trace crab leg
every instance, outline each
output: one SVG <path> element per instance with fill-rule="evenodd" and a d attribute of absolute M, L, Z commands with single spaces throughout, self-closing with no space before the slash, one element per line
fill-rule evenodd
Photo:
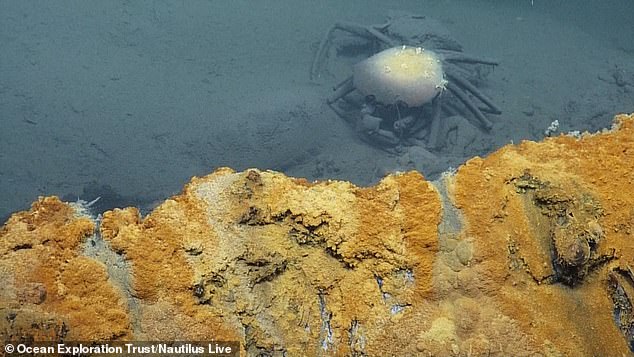
<path fill-rule="evenodd" d="M 447 89 L 460 100 L 479 121 L 482 126 L 487 130 L 490 130 L 493 124 L 487 119 L 479 108 L 475 105 L 464 91 L 459 87 L 451 82 L 447 83 Z"/>
<path fill-rule="evenodd" d="M 433 50 L 442 55 L 445 60 L 449 62 L 458 62 L 474 64 L 498 65 L 500 63 L 496 60 L 482 58 L 473 56 L 460 52 L 444 50 Z"/>
<path fill-rule="evenodd" d="M 377 39 L 390 47 L 395 47 L 398 43 L 387 36 L 376 29 L 372 27 L 368 27 L 367 26 L 366 31 Z"/>
<path fill-rule="evenodd" d="M 369 26 L 362 26 L 351 23 L 335 23 L 328 31 L 320 43 L 320 45 L 311 65 L 310 78 L 312 80 L 319 76 L 321 70 L 321 66 L 328 52 L 328 48 L 332 41 L 332 36 L 335 31 L 338 30 L 346 32 L 360 36 L 364 38 L 378 40 L 391 47 L 396 46 L 397 43 L 381 32 L 373 27 Z"/>
<path fill-rule="evenodd" d="M 471 78 L 474 76 L 474 72 L 471 70 L 464 67 L 469 64 L 459 63 L 453 63 L 445 61 L 443 64 L 443 68 L 445 68 L 445 72 L 449 72 L 450 71 L 456 76 L 461 76 L 464 78 Z"/>
<path fill-rule="evenodd" d="M 454 82 L 460 87 L 468 91 L 483 102 L 488 108 L 490 113 L 495 114 L 501 114 L 501 110 L 485 95 L 481 92 L 472 84 L 463 78 L 459 76 L 455 76 L 451 74 L 451 71 L 447 71 L 445 74 Z"/>
<path fill-rule="evenodd" d="M 442 105 L 442 109 L 444 113 L 448 116 L 451 116 L 460 115 L 466 118 L 468 116 L 463 112 L 462 108 L 458 108 L 455 104 L 449 101 L 445 101 Z"/>
<path fill-rule="evenodd" d="M 350 76 L 333 88 L 334 92 L 327 100 L 327 104 L 331 104 L 342 98 L 354 90 L 353 78 L 354 77 Z"/>

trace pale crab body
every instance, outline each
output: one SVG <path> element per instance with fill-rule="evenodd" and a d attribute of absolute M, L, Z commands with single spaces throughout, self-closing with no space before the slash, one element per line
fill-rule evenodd
<path fill-rule="evenodd" d="M 311 79 L 319 78 L 331 48 L 337 41 L 336 33 L 343 32 L 364 40 L 375 53 L 354 65 L 350 76 L 335 87 L 334 92 L 327 101 L 337 114 L 357 127 L 364 138 L 371 142 L 390 147 L 403 145 L 413 136 L 424 137 L 430 148 L 437 148 L 443 145 L 442 118 L 453 116 L 460 116 L 485 132 L 491 129 L 492 123 L 484 114 L 500 114 L 498 107 L 471 82 L 481 81 L 481 66 L 496 66 L 497 61 L 468 55 L 462 52 L 462 47 L 435 21 L 422 16 L 393 12 L 385 24 L 367 26 L 349 23 L 337 23 L 328 31 L 317 52 L 311 68 Z"/>
<path fill-rule="evenodd" d="M 373 96 L 379 103 L 394 104 L 401 102 L 411 107 L 417 107 L 427 103 L 441 93 L 447 82 L 444 77 L 441 60 L 433 51 L 427 51 L 420 47 L 402 46 L 390 48 L 378 53 L 367 59 L 360 62 L 353 67 L 353 86 L 366 96 Z"/>

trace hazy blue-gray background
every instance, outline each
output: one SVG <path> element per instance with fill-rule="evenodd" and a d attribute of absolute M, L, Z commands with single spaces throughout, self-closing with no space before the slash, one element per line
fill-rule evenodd
<path fill-rule="evenodd" d="M 12 212 L 24 208 L 39 195 L 58 195 L 70 199 L 93 199 L 100 194 L 109 205 L 137 204 L 147 206 L 178 191 L 192 175 L 204 175 L 219 167 L 275 169 L 312 179 L 338 178 L 368 185 L 393 170 L 419 169 L 430 178 L 474 155 L 483 155 L 511 141 L 542 138 L 545 128 L 557 118 L 563 131 L 608 128 L 615 113 L 634 112 L 634 1 L 561 0 L 453 1 L 346 1 L 250 0 L 58 1 L 0 0 L 0 221 Z M 469 53 L 500 59 L 501 65 L 490 74 L 484 91 L 503 109 L 490 134 L 482 133 L 474 142 L 430 155 L 414 146 L 395 156 L 367 145 L 323 103 L 331 87 L 349 73 L 331 57 L 332 69 L 316 83 L 308 80 L 308 72 L 315 48 L 329 26 L 339 20 L 366 24 L 381 23 L 390 9 L 409 11 L 439 19 Z"/>

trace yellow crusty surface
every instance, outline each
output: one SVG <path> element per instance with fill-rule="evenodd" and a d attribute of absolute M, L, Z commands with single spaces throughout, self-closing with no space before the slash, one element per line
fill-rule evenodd
<path fill-rule="evenodd" d="M 124 296 L 109 280 L 104 264 L 81 255 L 81 244 L 94 233 L 95 225 L 90 219 L 76 215 L 72 207 L 54 197 L 46 197 L 34 202 L 30 210 L 14 214 L 0 230 L 0 328 L 0 338 L 14 340 L 30 336 L 40 340 L 57 340 L 61 338 L 78 341 L 119 339 L 130 337 L 130 318 Z"/>
<path fill-rule="evenodd" d="M 308 182 L 275 172 L 252 169 L 237 173 L 225 167 L 187 184 L 182 193 L 163 202 L 145 218 L 134 207 L 106 212 L 94 237 L 95 223 L 55 197 L 41 198 L 27 211 L 14 214 L 0 231 L 0 321 L 0 332 L 5 340 L 27 335 L 40 340 L 64 337 L 68 340 L 120 339 L 151 340 L 238 340 L 247 356 L 265 352 L 287 356 L 412 355 L 432 356 L 587 355 L 631 355 L 625 338 L 614 322 L 613 282 L 618 280 L 625 292 L 634 291 L 624 272 L 633 266 L 632 226 L 634 217 L 634 169 L 634 116 L 619 116 L 614 131 L 577 138 L 565 136 L 507 146 L 485 158 L 475 158 L 433 185 L 416 172 L 389 175 L 373 187 L 363 188 L 342 181 Z M 119 256 L 126 268 L 118 274 L 85 247 L 100 238 L 110 253 Z M 572 264 L 579 269 L 562 273 L 559 264 Z M 451 214 L 458 223 L 449 224 Z"/>
<path fill-rule="evenodd" d="M 631 355 L 614 321 L 614 304 L 608 289 L 611 273 L 634 266 L 634 247 L 632 243 L 634 224 L 634 115 L 622 115 L 615 118 L 615 129 L 612 133 L 586 134 L 579 139 L 568 136 L 550 138 L 538 143 L 525 141 L 518 145 L 505 146 L 488 157 L 471 159 L 458 170 L 452 190 L 456 205 L 464 214 L 466 227 L 462 233 L 474 240 L 474 269 L 480 272 L 478 283 L 504 315 L 517 322 L 519 328 L 537 345 L 565 355 L 599 355 L 612 356 Z M 552 247 L 560 239 L 572 239 L 597 236 L 594 267 L 590 269 L 582 281 L 570 287 L 557 281 L 555 268 L 551 260 Z"/>

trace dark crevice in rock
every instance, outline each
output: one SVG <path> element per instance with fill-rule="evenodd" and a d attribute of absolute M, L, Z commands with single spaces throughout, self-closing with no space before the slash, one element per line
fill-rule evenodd
<path fill-rule="evenodd" d="M 627 269 L 616 268 L 610 272 L 608 282 L 608 290 L 612 300 L 614 308 L 613 313 L 614 322 L 624 336 L 631 351 L 634 352 L 634 307 L 632 303 L 634 296 L 634 279 L 633 272 L 627 266 Z"/>
<path fill-rule="evenodd" d="M 348 330 L 348 341 L 350 348 L 351 352 L 351 356 L 362 357 L 367 356 L 365 352 L 365 345 L 366 341 L 365 337 L 362 332 L 360 322 L 356 319 L 351 321 L 350 327 Z"/>
<path fill-rule="evenodd" d="M 325 351 L 332 350 L 333 346 L 333 332 L 331 326 L 332 313 L 327 308 L 325 293 L 323 290 L 319 290 L 318 294 L 320 314 L 322 322 L 321 330 L 320 334 L 321 348 Z"/>
<path fill-rule="evenodd" d="M 21 250 L 32 249 L 33 248 L 32 244 L 28 243 L 24 243 L 15 246 L 10 249 L 13 251 L 17 251 Z"/>
<path fill-rule="evenodd" d="M 212 272 L 202 280 L 195 284 L 192 288 L 192 292 L 198 303 L 202 305 L 207 304 L 211 304 L 212 298 L 218 289 L 222 289 L 226 285 L 226 280 L 223 275 L 218 273 Z"/>

